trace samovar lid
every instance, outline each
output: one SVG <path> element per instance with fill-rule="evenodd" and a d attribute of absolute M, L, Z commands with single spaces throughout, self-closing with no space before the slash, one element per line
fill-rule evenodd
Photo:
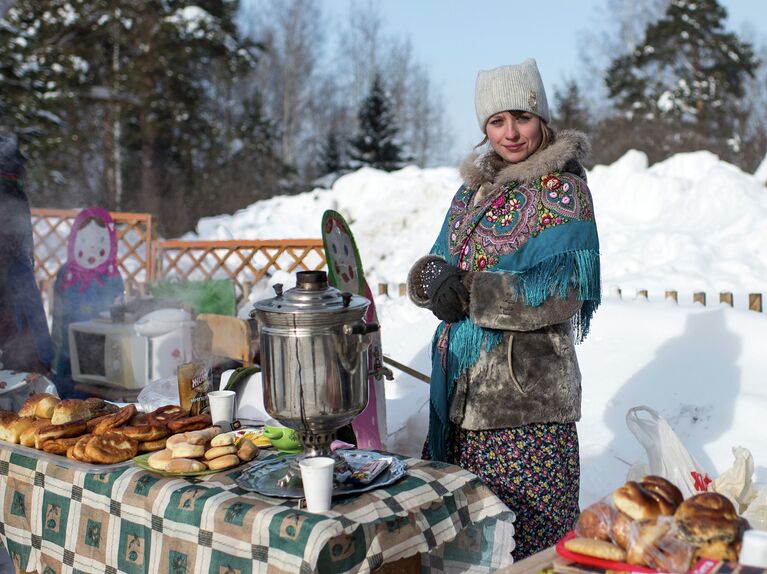
<path fill-rule="evenodd" d="M 346 292 L 342 292 L 328 285 L 327 275 L 325 271 L 301 271 L 296 274 L 296 286 L 283 292 L 282 284 L 273 285 L 277 296 L 259 301 L 255 303 L 251 314 L 267 325 L 283 325 L 287 326 L 300 325 L 327 325 L 361 319 L 370 303 L 366 298 Z M 286 316 L 291 316 L 290 322 Z"/>

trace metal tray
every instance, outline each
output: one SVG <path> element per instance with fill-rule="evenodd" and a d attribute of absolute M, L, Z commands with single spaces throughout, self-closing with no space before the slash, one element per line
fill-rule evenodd
<path fill-rule="evenodd" d="M 96 464 L 87 463 L 70 459 L 65 456 L 49 453 L 33 448 L 0 440 L 0 449 L 9 451 L 32 458 L 55 464 L 61 467 L 70 468 L 89 473 L 96 473 L 101 474 L 124 468 L 133 464 L 133 458 L 119 463 L 109 464 Z"/>
<path fill-rule="evenodd" d="M 292 484 L 286 487 L 279 487 L 277 481 L 284 476 L 290 464 L 297 458 L 304 455 L 286 455 L 279 458 L 262 461 L 244 470 L 236 480 L 237 484 L 243 489 L 257 492 L 264 495 L 282 498 L 304 498 L 304 492 L 302 486 Z M 369 484 L 334 483 L 333 496 L 341 496 L 369 491 L 389 485 L 401 479 L 406 473 L 406 466 L 404 462 L 390 455 L 367 450 L 340 450 L 335 453 L 340 454 L 352 468 L 358 468 L 371 461 L 383 458 L 392 458 L 391 464 Z"/>

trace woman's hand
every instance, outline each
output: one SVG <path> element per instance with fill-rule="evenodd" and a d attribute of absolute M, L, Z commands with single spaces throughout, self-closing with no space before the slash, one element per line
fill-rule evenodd
<path fill-rule="evenodd" d="M 435 316 L 441 320 L 451 323 L 459 321 L 466 317 L 469 304 L 469 292 L 461 280 L 466 273 L 442 260 L 429 261 L 427 273 L 429 278 L 424 282 L 426 293 L 430 301 L 430 307 Z"/>

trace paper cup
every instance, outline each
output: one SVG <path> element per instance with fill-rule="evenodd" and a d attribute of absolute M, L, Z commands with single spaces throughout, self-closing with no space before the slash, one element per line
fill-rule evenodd
<path fill-rule="evenodd" d="M 308 511 L 314 513 L 320 513 L 328 511 L 331 507 L 331 503 L 333 487 L 333 475 L 335 463 L 334 458 L 324 457 L 309 457 L 302 459 L 299 463 L 305 497 Z"/>
<path fill-rule="evenodd" d="M 213 425 L 220 425 L 224 431 L 231 429 L 231 424 L 233 420 L 233 416 L 236 393 L 233 391 L 220 390 L 208 392 L 208 397 L 211 417 Z"/>
<path fill-rule="evenodd" d="M 755 530 L 746 530 L 743 535 L 742 547 L 740 551 L 738 562 L 744 565 L 767 568 L 767 532 Z"/>

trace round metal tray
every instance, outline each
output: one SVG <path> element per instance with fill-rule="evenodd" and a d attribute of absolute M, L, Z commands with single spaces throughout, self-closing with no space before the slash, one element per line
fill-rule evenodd
<path fill-rule="evenodd" d="M 278 487 L 278 482 L 286 473 L 291 463 L 297 458 L 304 455 L 287 455 L 279 458 L 262 461 L 245 469 L 236 480 L 237 484 L 243 489 L 257 492 L 264 495 L 283 498 L 304 498 L 304 492 L 300 483 L 296 485 L 292 483 L 286 487 Z M 340 454 L 352 468 L 359 468 L 370 461 L 384 458 L 392 460 L 390 465 L 369 484 L 341 483 L 334 483 L 333 496 L 337 496 L 365 492 L 389 485 L 401 479 L 406 473 L 406 466 L 404 462 L 392 456 L 365 450 L 340 450 L 335 453 Z"/>

